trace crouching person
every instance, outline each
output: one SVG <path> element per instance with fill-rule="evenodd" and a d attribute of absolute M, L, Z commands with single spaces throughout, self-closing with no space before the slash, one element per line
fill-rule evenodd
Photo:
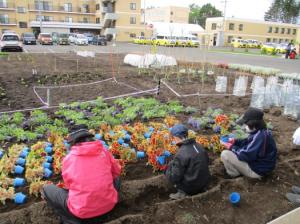
<path fill-rule="evenodd" d="M 188 139 L 188 130 L 183 124 L 179 124 L 174 126 L 171 130 L 171 134 L 179 148 L 173 160 L 169 163 L 165 174 L 168 180 L 174 185 L 177 190 L 177 194 L 170 194 L 170 198 L 175 200 L 184 198 L 188 195 L 193 195 L 205 191 L 209 181 L 210 176 L 209 169 L 209 160 L 207 152 L 193 139 Z"/>
<path fill-rule="evenodd" d="M 71 152 L 64 158 L 62 166 L 62 175 L 65 186 L 65 189 L 52 185 L 48 185 L 43 188 L 42 195 L 47 202 L 61 218 L 61 223 L 68 224 L 78 224 L 84 220 L 99 217 L 111 211 L 118 201 L 118 194 L 117 190 L 119 183 L 119 177 L 121 170 L 120 164 L 113 157 L 102 145 L 99 141 L 95 141 L 92 134 L 87 129 L 85 125 L 78 125 L 69 136 L 69 142 L 71 145 Z"/>
<path fill-rule="evenodd" d="M 241 140 L 236 140 L 232 139 L 232 144 L 225 144 L 228 150 L 224 150 L 221 154 L 221 159 L 225 167 L 227 174 L 231 177 L 237 177 L 241 175 L 251 178 L 260 178 L 270 173 L 274 170 L 276 163 L 277 150 L 275 142 L 270 131 L 266 129 L 266 125 L 263 119 L 264 114 L 261 110 L 253 108 L 249 108 L 245 113 L 241 119 L 236 122 L 241 125 L 245 125 L 246 130 L 249 135 L 247 139 Z"/>

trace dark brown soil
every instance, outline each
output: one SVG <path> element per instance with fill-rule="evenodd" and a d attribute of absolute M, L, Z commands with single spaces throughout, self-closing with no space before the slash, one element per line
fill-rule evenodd
<path fill-rule="evenodd" d="M 293 133 L 298 126 L 297 122 L 288 119 L 280 114 L 281 108 L 273 108 L 265 116 L 266 120 L 271 122 L 274 127 L 273 133 L 278 147 L 278 165 L 273 174 L 260 181 L 255 181 L 244 178 L 229 180 L 224 180 L 224 168 L 217 155 L 210 153 L 211 164 L 210 169 L 213 176 L 209 189 L 206 193 L 201 194 L 179 201 L 168 201 L 168 194 L 175 189 L 166 183 L 163 176 L 159 176 L 143 161 L 128 164 L 126 168 L 126 176 L 122 181 L 122 189 L 120 195 L 120 202 L 112 212 L 103 218 L 106 223 L 144 223 L 207 224 L 233 224 L 237 223 L 250 224 L 260 224 L 265 223 L 293 209 L 292 205 L 288 203 L 284 196 L 290 189 L 292 185 L 300 185 L 300 168 L 298 162 L 299 152 L 292 144 L 291 138 Z M 42 106 L 33 93 L 32 89 L 33 85 L 60 85 L 91 82 L 110 78 L 114 73 L 119 82 L 123 82 L 142 90 L 154 88 L 157 84 L 159 77 L 164 77 L 166 71 L 139 75 L 137 69 L 122 65 L 122 56 L 113 56 L 113 70 L 109 55 L 98 55 L 96 60 L 83 58 L 79 58 L 79 68 L 77 73 L 77 56 L 70 54 L 57 57 L 57 71 L 54 71 L 55 59 L 47 55 L 21 56 L 21 60 L 16 56 L 10 56 L 9 62 L 6 58 L 0 58 L 0 75 L 1 85 L 6 89 L 7 95 L 4 101 L 0 98 L 0 110 L 7 110 Z M 162 85 L 160 95 L 155 97 L 164 102 L 174 99 L 180 100 L 184 105 L 197 107 L 199 113 L 210 107 L 222 109 L 226 112 L 243 113 L 250 104 L 251 97 L 213 96 L 178 98 L 168 89 Z M 129 87 L 117 85 L 113 83 L 54 91 L 52 97 L 54 106 L 62 102 L 79 101 L 93 99 L 101 95 L 106 97 L 133 92 Z M 39 223 L 58 223 L 54 215 L 43 202 L 36 203 L 32 201 L 22 207 L 12 207 L 16 209 L 8 213 L 2 213 L 8 209 L 0 209 L 1 224 Z M 169 77 L 168 84 L 181 94 L 204 93 L 214 93 L 215 85 L 214 76 L 207 79 L 203 84 L 200 77 L 192 77 L 182 76 L 179 84 L 176 74 Z M 229 193 L 237 190 L 241 195 L 242 200 L 239 207 L 232 207 L 228 200 Z M 221 74 L 226 73 L 229 77 L 230 86 L 227 93 L 232 92 L 234 77 L 240 74 L 229 70 L 217 69 L 214 73 Z M 32 75 L 32 67 L 37 67 L 38 75 Z M 187 122 L 187 115 L 178 116 L 183 122 Z M 201 68 L 201 64 L 189 64 L 192 66 Z M 42 97 L 45 93 L 41 92 Z"/>

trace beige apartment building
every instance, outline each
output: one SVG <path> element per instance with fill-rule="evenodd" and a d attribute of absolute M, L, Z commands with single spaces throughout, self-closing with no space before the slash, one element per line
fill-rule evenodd
<path fill-rule="evenodd" d="M 147 8 L 145 11 L 145 18 L 146 22 L 156 22 L 175 23 L 183 23 L 188 24 L 189 16 L 189 12 L 190 12 L 189 8 L 184 7 L 170 6 L 166 6 L 168 7 L 151 8 Z M 142 18 L 142 21 L 144 21 L 144 18 Z"/>
<path fill-rule="evenodd" d="M 78 33 L 91 32 L 97 34 L 102 34 L 111 37 L 115 36 L 117 41 L 129 41 L 133 37 L 146 34 L 145 27 L 140 23 L 141 19 L 141 0 L 0 0 L 0 32 L 7 30 L 12 30 L 20 34 L 26 32 L 32 32 L 36 33 L 43 32 L 80 32 Z"/>
<path fill-rule="evenodd" d="M 215 18 L 208 18 L 206 21 L 206 25 L 205 32 L 202 33 L 202 43 L 206 42 L 207 43 L 212 46 L 218 46 L 229 45 L 233 38 L 248 39 L 252 39 L 260 41 L 264 43 L 269 42 L 278 43 L 294 41 L 300 41 L 300 34 L 299 25 L 263 21 L 242 19 L 232 18 L 226 18 L 224 22 L 223 17 L 217 17 Z"/>

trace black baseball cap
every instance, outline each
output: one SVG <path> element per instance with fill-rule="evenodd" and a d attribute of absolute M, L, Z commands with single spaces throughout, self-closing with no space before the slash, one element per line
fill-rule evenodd
<path fill-rule="evenodd" d="M 254 120 L 259 121 L 263 120 L 263 118 L 264 114 L 262 110 L 256 108 L 252 108 L 250 107 L 244 114 L 236 123 L 240 125 L 246 124 L 248 122 Z"/>
<path fill-rule="evenodd" d="M 94 135 L 90 133 L 87 126 L 85 125 L 75 125 L 70 131 L 71 133 L 69 135 L 67 140 L 69 144 L 76 144 L 77 141 L 83 138 L 94 137 Z"/>
<path fill-rule="evenodd" d="M 176 137 L 182 138 L 186 138 L 188 135 L 188 128 L 182 124 L 178 124 L 174 126 L 171 129 L 171 134 Z"/>

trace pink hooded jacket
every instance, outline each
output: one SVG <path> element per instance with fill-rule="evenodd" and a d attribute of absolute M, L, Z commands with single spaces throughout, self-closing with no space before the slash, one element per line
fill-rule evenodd
<path fill-rule="evenodd" d="M 96 217 L 111 211 L 114 207 L 118 200 L 118 194 L 113 185 L 113 180 L 120 175 L 121 170 L 121 166 L 103 146 L 98 140 L 93 142 L 87 142 L 78 144 L 72 147 L 70 152 L 63 161 L 62 168 L 62 175 L 66 188 L 69 189 L 69 195 L 67 204 L 70 212 L 79 218 L 84 219 Z"/>

